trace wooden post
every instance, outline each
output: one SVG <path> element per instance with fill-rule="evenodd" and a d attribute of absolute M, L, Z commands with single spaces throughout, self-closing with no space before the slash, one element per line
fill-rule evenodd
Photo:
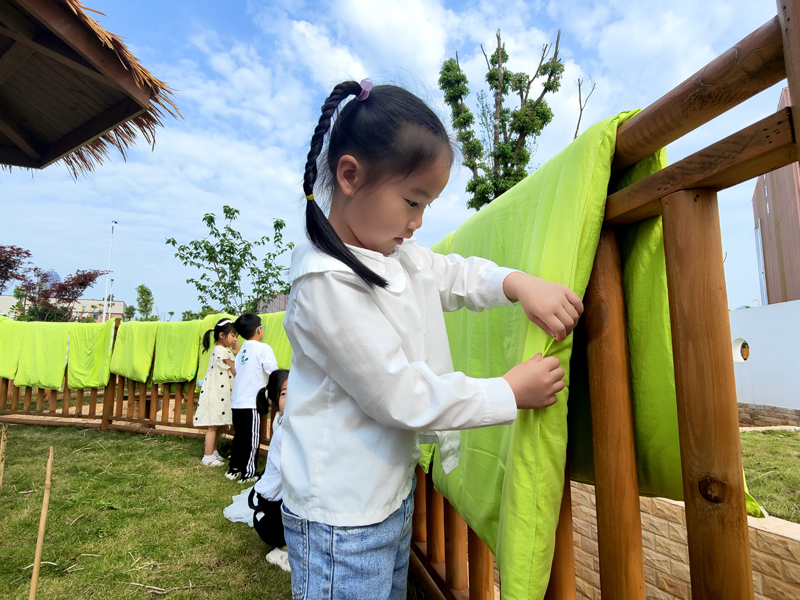
<path fill-rule="evenodd" d="M 601 588 L 606 597 L 645 600 L 643 554 L 630 369 L 621 262 L 615 231 L 605 230 L 601 234 L 586 295 L 586 318 L 587 354 L 592 421 Z"/>
<path fill-rule="evenodd" d="M 777 0 L 778 19 L 782 35 L 784 60 L 791 104 L 794 115 L 793 122 L 794 138 L 796 142 L 800 140 L 800 119 L 794 109 L 795 103 L 800 103 L 800 0 Z"/>
<path fill-rule="evenodd" d="M 9 380 L 4 378 L 0 378 L 0 411 L 5 411 L 7 407 L 8 392 L 9 384 Z"/>
<path fill-rule="evenodd" d="M 116 417 L 123 417 L 123 407 L 125 390 L 126 384 L 126 380 L 124 376 L 118 375 L 116 385 L 116 400 L 115 411 L 114 413 Z"/>
<path fill-rule="evenodd" d="M 162 424 L 167 424 L 169 421 L 169 413 L 171 393 L 170 389 L 172 384 L 166 384 L 162 386 L 162 390 L 161 394 L 162 398 L 161 421 Z"/>
<path fill-rule="evenodd" d="M 662 200 L 664 242 L 669 300 L 684 495 L 693 599 L 751 600 L 754 594 L 738 423 L 738 412 L 731 347 L 731 339 L 717 198 L 714 190 L 694 189 L 671 194 Z"/>
<path fill-rule="evenodd" d="M 447 587 L 454 590 L 462 590 L 468 587 L 469 583 L 468 574 L 467 547 L 467 526 L 464 520 L 445 498 L 444 500 L 444 510 L 445 558 L 445 570 Z"/>
<path fill-rule="evenodd" d="M 138 400 L 138 412 L 137 416 L 139 421 L 145 421 L 148 417 L 146 410 L 147 402 L 147 381 L 141 383 L 141 385 L 136 385 L 138 392 L 137 396 Z"/>
<path fill-rule="evenodd" d="M 114 411 L 116 392 L 117 380 L 118 376 L 114 374 L 111 374 L 104 392 L 103 399 L 101 424 L 100 428 L 101 432 L 106 432 L 111 421 Z"/>
<path fill-rule="evenodd" d="M 19 411 L 19 404 L 20 390 L 17 386 L 13 384 L 13 381 L 9 380 L 9 385 L 11 388 L 11 411 Z"/>
<path fill-rule="evenodd" d="M 55 414 L 57 409 L 57 390 L 47 390 L 45 391 L 48 402 L 48 412 Z"/>
<path fill-rule="evenodd" d="M 149 413 L 148 420 L 155 426 L 157 410 L 158 398 L 158 384 L 153 383 L 151 387 L 150 400 L 148 401 L 149 407 Z M 167 385 L 166 383 L 161 385 Z"/>
<path fill-rule="evenodd" d="M 45 389 L 43 388 L 37 388 L 36 405 L 36 413 L 43 413 L 44 409 Z"/>
<path fill-rule="evenodd" d="M 67 374 L 68 366 L 65 370 L 65 374 L 62 383 L 62 394 L 63 398 L 62 401 L 61 414 L 66 415 L 70 414 L 71 392 L 68 386 L 68 372 Z M 82 410 L 81 409 L 76 398 L 76 414 L 82 414 L 78 411 Z"/>
<path fill-rule="evenodd" d="M 51 446 L 49 450 L 49 456 L 46 469 L 46 476 L 41 514 L 34 560 L 32 577 L 29 600 L 35 600 L 37 592 L 40 567 L 42 552 L 49 502 L 53 461 L 53 447 Z"/>
<path fill-rule="evenodd" d="M 414 493 L 414 512 L 412 518 L 412 542 L 425 542 L 427 538 L 426 513 L 426 475 L 421 467 L 418 464 L 415 468 L 416 480 L 416 485 Z"/>
<path fill-rule="evenodd" d="M 175 400 L 173 416 L 173 424 L 181 424 L 181 409 L 183 398 L 183 383 L 176 383 Z"/>
<path fill-rule="evenodd" d="M 90 400 L 88 412 L 88 416 L 92 417 L 96 417 L 96 408 L 98 396 L 98 389 L 93 387 L 90 391 Z"/>
<path fill-rule="evenodd" d="M 30 412 L 30 408 L 32 403 L 32 387 L 26 387 L 25 390 L 24 397 L 23 410 L 26 412 Z"/>
<path fill-rule="evenodd" d="M 469 600 L 494 600 L 495 596 L 494 589 L 494 559 L 488 546 L 469 527 L 468 535 L 469 577 Z"/>
<path fill-rule="evenodd" d="M 130 379 L 126 379 L 127 397 L 127 418 L 132 419 L 134 416 L 134 412 L 136 393 L 137 385 L 136 387 L 136 382 Z"/>
<path fill-rule="evenodd" d="M 76 398 L 75 415 L 83 415 L 84 393 L 84 389 L 76 389 Z M 71 392 L 69 390 L 65 390 L 65 404 L 67 399 L 71 396 Z M 67 413 L 63 413 L 68 415 L 68 406 L 67 409 Z M 90 410 L 91 413 L 91 407 Z"/>
<path fill-rule="evenodd" d="M 573 535 L 571 497 L 571 485 L 568 468 L 565 471 L 565 480 L 556 534 L 554 554 L 549 584 L 545 596 L 545 600 L 575 600 L 577 595 L 573 545 L 574 545 Z M 611 598 L 616 598 L 612 594 Z"/>
<path fill-rule="evenodd" d="M 427 557 L 430 563 L 439 563 L 444 562 L 445 556 L 444 522 L 443 503 L 443 496 L 434 489 L 431 471 L 426 476 L 426 514 L 427 536 Z"/>
<path fill-rule="evenodd" d="M 196 383 L 196 377 L 188 384 L 187 400 L 186 423 L 193 426 Z M 265 437 L 266 429 L 266 419 L 263 420 L 261 428 L 261 438 Z"/>

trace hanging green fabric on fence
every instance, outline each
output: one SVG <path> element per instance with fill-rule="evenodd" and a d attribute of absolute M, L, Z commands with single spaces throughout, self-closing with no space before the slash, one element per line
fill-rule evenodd
<path fill-rule="evenodd" d="M 17 372 L 20 354 L 25 336 L 27 323 L 11 320 L 4 317 L 0 322 L 0 377 L 13 380 Z"/>
<path fill-rule="evenodd" d="M 70 329 L 67 378 L 69 389 L 88 389 L 105 387 L 109 381 L 112 347 L 114 338 L 115 320 L 112 319 L 104 323 L 72 323 Z"/>
<path fill-rule="evenodd" d="M 156 336 L 159 325 L 158 322 L 132 322 L 121 323 L 118 331 L 111 362 L 111 372 L 135 381 L 146 382 L 151 372 Z"/>
<path fill-rule="evenodd" d="M 19 364 L 14 382 L 17 387 L 35 387 L 47 389 L 62 389 L 66 365 L 70 323 L 59 323 L 29 322 L 21 324 L 27 328 L 20 354 Z"/>
<path fill-rule="evenodd" d="M 153 380 L 154 384 L 190 381 L 194 379 L 198 369 L 199 347 L 197 341 L 202 321 L 182 321 L 180 322 L 163 322 L 159 324 L 155 345 L 155 358 Z"/>
<path fill-rule="evenodd" d="M 284 329 L 283 324 L 285 317 L 285 311 L 260 315 L 264 327 L 264 337 L 262 341 L 270 345 L 274 352 L 280 369 L 290 369 L 292 357 L 292 349 Z"/>

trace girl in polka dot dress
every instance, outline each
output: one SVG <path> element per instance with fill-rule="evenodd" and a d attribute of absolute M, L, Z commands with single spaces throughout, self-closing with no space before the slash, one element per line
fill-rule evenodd
<path fill-rule="evenodd" d="M 236 374 L 233 350 L 238 350 L 238 337 L 232 321 L 228 319 L 221 319 L 212 330 L 206 331 L 202 340 L 204 352 L 209 351 L 211 334 L 213 333 L 215 344 L 210 357 L 207 372 L 202 384 L 198 407 L 194 417 L 194 426 L 199 427 L 207 427 L 205 438 L 205 448 L 202 463 L 207 466 L 223 466 L 222 458 L 217 451 L 218 440 L 222 426 L 231 425 L 231 397 L 234 378 Z"/>

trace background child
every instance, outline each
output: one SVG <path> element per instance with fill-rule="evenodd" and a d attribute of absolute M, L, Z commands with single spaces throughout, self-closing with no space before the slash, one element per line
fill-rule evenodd
<path fill-rule="evenodd" d="M 260 317 L 252 313 L 245 313 L 235 320 L 234 326 L 236 330 L 245 340 L 235 360 L 236 375 L 231 399 L 232 419 L 235 431 L 228 471 L 226 475 L 229 479 L 238 480 L 242 483 L 254 482 L 257 478 L 256 463 L 260 437 L 260 418 L 256 406 L 256 396 L 259 390 L 265 386 L 266 379 L 270 373 L 278 368 L 273 350 L 267 343 L 260 343 L 264 335 Z"/>
<path fill-rule="evenodd" d="M 479 257 L 441 256 L 417 245 L 412 236 L 422 224 L 423 212 L 447 185 L 454 157 L 449 135 L 438 117 L 417 97 L 397 86 L 375 86 L 367 81 L 338 84 L 326 100 L 310 145 L 303 186 L 307 198 L 306 227 L 310 244 L 298 244 L 292 255 L 289 279 L 292 283 L 284 325 L 294 351 L 282 441 L 283 520 L 292 573 L 293 593 L 311 598 L 338 598 L 405 599 L 413 507 L 413 473 L 419 454 L 417 431 L 465 429 L 513 422 L 519 409 L 549 407 L 565 385 L 558 359 L 536 357 L 511 369 L 503 378 L 475 379 L 454 371 L 442 312 L 465 308 L 477 311 L 518 302 L 529 318 L 560 341 L 572 331 L 584 307 L 577 295 L 564 286 L 501 267 Z M 325 182 L 331 199 L 328 218 L 314 200 L 318 158 L 325 155 Z M 356 96 L 340 110 L 343 100 Z"/>
<path fill-rule="evenodd" d="M 266 390 L 261 390 L 258 394 L 265 394 L 271 403 L 274 419 L 272 437 L 264 473 L 257 482 L 251 495 L 251 506 L 254 510 L 254 527 L 262 540 L 274 548 L 267 556 L 267 560 L 282 567 L 288 566 L 288 556 L 283 547 L 285 546 L 284 531 L 280 508 L 282 501 L 281 464 L 282 416 L 285 409 L 287 383 L 289 371 L 279 369 L 270 374 Z"/>
<path fill-rule="evenodd" d="M 235 357 L 230 348 L 236 350 L 238 346 L 238 338 L 233 322 L 229 319 L 222 319 L 211 329 L 204 334 L 202 341 L 204 352 L 209 351 L 212 332 L 215 344 L 209 359 L 208 369 L 201 387 L 199 402 L 194 418 L 194 426 L 206 428 L 204 455 L 202 461 L 207 466 L 221 466 L 223 462 L 217 448 L 221 427 L 232 424 L 231 405 L 231 397 L 236 370 L 234 365 Z"/>

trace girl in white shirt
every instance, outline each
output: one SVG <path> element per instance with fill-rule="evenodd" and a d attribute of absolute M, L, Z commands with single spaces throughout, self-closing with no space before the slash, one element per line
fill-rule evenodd
<path fill-rule="evenodd" d="M 537 356 L 497 378 L 478 379 L 454 372 L 442 313 L 463 307 L 477 311 L 519 302 L 530 319 L 560 341 L 571 333 L 584 307 L 569 288 L 507 269 L 479 257 L 441 256 L 417 245 L 412 236 L 422 224 L 423 212 L 447 185 L 455 153 L 442 121 L 419 99 L 402 88 L 363 81 L 338 84 L 326 101 L 312 139 L 304 177 L 308 244 L 300 244 L 293 252 L 289 276 L 292 285 L 284 325 L 294 351 L 284 420 L 281 464 L 284 531 L 289 550 L 294 598 L 405 599 L 413 506 L 413 470 L 419 456 L 418 431 L 457 430 L 513 422 L 519 409 L 548 407 L 565 386 L 557 358 Z M 327 218 L 314 199 L 319 156 L 325 156 L 322 188 L 329 194 L 330 210 Z M 452 440 L 442 447 L 443 467 L 453 469 L 456 458 L 444 456 L 454 445 Z M 340 109 L 340 104 L 351 96 L 357 97 Z"/>

